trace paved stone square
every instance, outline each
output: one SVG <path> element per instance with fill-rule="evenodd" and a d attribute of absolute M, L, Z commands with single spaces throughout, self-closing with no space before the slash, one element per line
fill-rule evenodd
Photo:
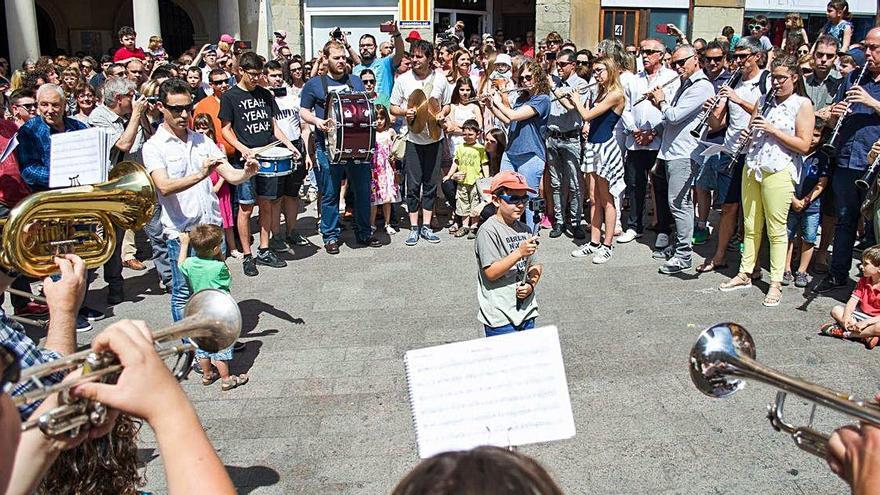
<path fill-rule="evenodd" d="M 760 306 L 766 282 L 750 290 L 724 294 L 715 289 L 734 270 L 697 276 L 692 272 L 675 277 L 659 275 L 648 245 L 653 236 L 616 248 L 612 261 L 603 266 L 570 257 L 571 239 L 549 239 L 544 236 L 539 249 L 546 270 L 537 290 L 542 324 L 558 325 L 577 430 L 574 439 L 520 448 L 541 461 L 568 494 L 807 494 L 842 493 L 846 487 L 820 461 L 796 448 L 787 436 L 772 430 L 765 418 L 767 404 L 775 397 L 775 388 L 752 382 L 736 396 L 721 402 L 702 396 L 691 384 L 687 369 L 687 356 L 701 329 L 719 321 L 739 321 L 754 335 L 759 361 L 787 373 L 861 396 L 870 396 L 879 385 L 875 358 L 860 345 L 817 336 L 816 330 L 836 300 L 829 297 L 806 298 L 802 289 L 786 288 L 781 306 L 771 309 Z M 244 278 L 239 261 L 230 260 L 234 294 L 243 312 L 245 352 L 237 355 L 233 370 L 250 374 L 250 384 L 226 393 L 190 378 L 183 386 L 195 404 L 204 426 L 242 494 L 385 494 L 418 462 L 402 359 L 408 349 L 482 337 L 476 318 L 476 268 L 472 242 L 440 233 L 441 244 L 406 247 L 399 232 L 386 247 L 354 249 L 349 230 L 339 256 L 331 257 L 316 247 L 296 250 L 285 269 L 262 268 L 259 278 Z M 126 272 L 130 300 L 114 308 L 115 316 L 96 325 L 98 330 L 120 317 L 145 319 L 155 328 L 170 323 L 169 295 L 144 295 L 157 279 L 151 272 Z M 151 432 L 145 426 L 141 443 L 149 490 L 164 493 L 163 469 Z M 796 422 L 809 416 L 808 402 L 792 397 L 786 410 Z M 820 409 L 818 426 L 829 430 L 848 418 Z M 314 209 L 307 211 L 299 225 L 315 244 L 321 240 L 314 232 Z M 100 303 L 106 292 L 97 289 L 89 297 Z M 82 344 L 94 338 L 95 331 L 81 335 Z M 703 255 L 714 246 L 696 248 Z"/>

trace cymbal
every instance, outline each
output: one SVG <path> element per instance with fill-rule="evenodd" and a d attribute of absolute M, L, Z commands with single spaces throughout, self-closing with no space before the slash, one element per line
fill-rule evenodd
<path fill-rule="evenodd" d="M 431 97 L 428 101 L 428 104 L 426 110 L 427 115 L 426 122 L 429 135 L 431 139 L 438 140 L 441 136 L 441 126 L 436 116 L 441 112 L 442 108 L 436 98 Z"/>
<path fill-rule="evenodd" d="M 427 97 L 421 89 L 415 89 L 410 95 L 408 99 L 408 109 L 416 109 L 416 116 L 410 121 L 408 121 L 408 126 L 410 131 L 416 133 L 420 133 L 424 131 L 427 120 L 423 117 L 426 110 Z"/>

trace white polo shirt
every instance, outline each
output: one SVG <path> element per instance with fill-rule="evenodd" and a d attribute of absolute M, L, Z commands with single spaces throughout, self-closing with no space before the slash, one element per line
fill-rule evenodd
<path fill-rule="evenodd" d="M 177 179 L 199 172 L 204 160 L 210 157 L 226 158 L 214 142 L 208 139 L 202 134 L 187 130 L 187 141 L 182 141 L 162 125 L 153 136 L 144 144 L 142 152 L 145 166 L 148 173 L 164 168 L 170 179 Z M 207 177 L 188 189 L 166 196 L 158 192 L 158 201 L 162 208 L 161 219 L 164 234 L 170 239 L 176 239 L 181 232 L 187 232 L 197 225 L 202 224 L 222 225 L 218 197 L 213 193 L 211 179 Z"/>

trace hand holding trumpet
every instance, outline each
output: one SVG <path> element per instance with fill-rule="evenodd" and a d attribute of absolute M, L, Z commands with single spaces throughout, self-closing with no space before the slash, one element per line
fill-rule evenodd
<path fill-rule="evenodd" d="M 876 493 L 880 487 L 880 429 L 875 425 L 863 421 L 859 426 L 850 425 L 837 429 L 830 438 L 828 444 L 828 452 L 826 460 L 831 470 L 845 481 L 850 484 L 854 494 L 869 493 Z M 875 400 L 880 400 L 880 394 L 876 394 Z"/>

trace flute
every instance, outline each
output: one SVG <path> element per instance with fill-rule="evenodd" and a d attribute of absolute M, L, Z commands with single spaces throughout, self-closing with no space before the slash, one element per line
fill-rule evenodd
<path fill-rule="evenodd" d="M 661 85 L 656 86 L 645 93 L 642 97 L 635 101 L 632 105 L 635 106 L 648 99 L 651 92 L 655 90 L 660 88 L 664 88 L 670 85 L 680 78 L 677 74 L 676 76 Z"/>
<path fill-rule="evenodd" d="M 553 102 L 569 97 L 576 93 L 576 94 L 583 95 L 588 93 L 591 88 L 598 86 L 598 83 L 595 82 L 581 87 L 575 88 L 571 88 L 574 90 L 565 92 L 565 94 L 562 94 L 551 99 L 550 101 Z"/>
<path fill-rule="evenodd" d="M 469 98 L 461 101 L 460 104 L 468 104 L 478 102 L 485 99 L 489 98 L 493 95 L 490 93 L 482 94 L 484 95 Z M 497 92 L 503 94 L 508 94 L 514 92 L 521 92 L 526 90 L 519 88 L 510 89 L 499 91 Z"/>
<path fill-rule="evenodd" d="M 831 157 L 835 156 L 836 152 L 836 149 L 834 144 L 837 139 L 840 130 L 844 121 L 849 114 L 853 104 L 849 104 L 844 112 L 838 119 L 832 133 L 826 142 L 822 145 L 820 149 L 826 156 Z M 853 87 L 858 86 L 862 79 L 868 67 L 868 62 L 866 61 L 862 68 L 862 69 L 855 81 Z M 844 101 L 845 99 L 845 93 L 844 95 Z"/>

